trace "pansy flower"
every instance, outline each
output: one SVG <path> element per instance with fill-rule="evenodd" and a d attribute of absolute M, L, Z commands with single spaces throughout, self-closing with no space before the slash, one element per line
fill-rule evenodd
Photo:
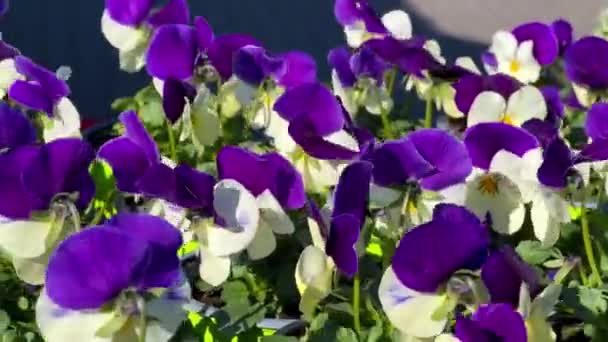
<path fill-rule="evenodd" d="M 190 20 L 190 14 L 187 2 L 183 0 L 171 0 L 162 8 L 156 11 L 151 10 L 154 2 L 150 0 L 138 0 L 127 2 L 116 0 L 106 0 L 104 12 L 101 21 L 102 32 L 110 44 L 118 50 L 121 69 L 130 72 L 138 72 L 145 64 L 145 56 L 150 40 L 151 32 L 165 24 L 188 24 Z"/>
<path fill-rule="evenodd" d="M 455 335 L 463 342 L 493 341 L 510 342 L 523 342 L 528 341 L 525 324 L 521 315 L 510 306 L 506 304 L 489 304 L 480 306 L 474 314 L 469 318 L 459 316 L 456 322 Z"/>
<path fill-rule="evenodd" d="M 456 105 L 460 111 L 466 115 L 469 113 L 473 103 L 479 94 L 486 91 L 490 91 L 500 94 L 503 98 L 507 99 L 521 87 L 521 83 L 509 76 L 503 74 L 485 75 L 472 73 L 461 77 L 454 84 L 454 88 L 456 92 L 455 97 Z"/>
<path fill-rule="evenodd" d="M 381 304 L 391 323 L 402 333 L 419 338 L 427 338 L 439 335 L 447 325 L 451 310 L 445 310 L 446 303 L 453 300 L 445 290 L 445 285 L 456 271 L 471 267 L 476 268 L 484 261 L 489 243 L 489 234 L 487 229 L 474 214 L 462 207 L 446 204 L 440 204 L 435 208 L 432 220 L 405 233 L 398 246 L 393 258 L 392 266 L 387 269 L 383 276 L 378 290 Z"/>
<path fill-rule="evenodd" d="M 182 308 L 190 299 L 190 289 L 181 272 L 177 251 L 182 242 L 179 231 L 162 219 L 153 216 L 138 214 L 119 214 L 103 225 L 88 228 L 67 238 L 51 256 L 46 276 L 46 285 L 36 304 L 36 321 L 44 338 L 50 342 L 74 339 L 92 341 L 139 340 L 144 333 L 146 341 L 168 341 L 186 317 L 186 313 Z"/>
<path fill-rule="evenodd" d="M 405 40 L 411 38 L 412 34 L 412 25 L 408 14 L 400 10 L 396 10 L 386 13 L 381 19 L 376 13 L 367 0 L 337 0 L 334 6 L 334 13 L 337 20 L 344 28 L 348 44 L 352 47 L 357 48 L 368 39 L 389 36 L 401 40 Z"/>
<path fill-rule="evenodd" d="M 579 103 L 587 107 L 591 106 L 597 99 L 595 92 L 605 90 L 608 86 L 608 72 L 605 66 L 606 60 L 608 57 L 608 41 L 600 37 L 592 36 L 587 36 L 576 41 L 568 48 L 564 54 L 564 65 L 567 77 L 573 84 L 573 88 Z"/>
<path fill-rule="evenodd" d="M 382 60 L 368 47 L 363 47 L 353 55 L 346 47 L 339 47 L 330 51 L 328 57 L 328 61 L 332 69 L 332 86 L 335 94 L 341 99 L 342 103 L 349 113 L 353 115 L 357 113 L 359 107 L 362 106 L 370 113 L 378 115 L 383 111 L 391 110 L 393 104 L 384 83 L 384 75 L 389 65 Z"/>
<path fill-rule="evenodd" d="M 503 73 L 512 76 L 520 81 L 524 83 L 531 83 L 538 80 L 542 66 L 549 65 L 555 61 L 559 53 L 559 49 L 558 40 L 555 33 L 550 26 L 539 22 L 530 22 L 518 26 L 511 31 L 499 31 L 494 34 L 489 52 L 484 57 L 484 62 L 489 73 Z"/>
<path fill-rule="evenodd" d="M 16 80 L 23 79 L 23 77 L 16 69 L 15 62 L 14 58 L 21 54 L 19 50 L 4 41 L 0 41 L 0 98 L 4 99 L 7 93 L 9 88 Z"/>
<path fill-rule="evenodd" d="M 0 154 L 0 162 L 4 167 L 0 171 L 1 176 L 0 187 L 0 245 L 10 256 L 20 277 L 28 283 L 41 285 L 49 253 L 60 239 L 72 229 L 79 229 L 78 209 L 85 209 L 93 197 L 95 190 L 93 181 L 88 171 L 90 164 L 94 157 L 94 150 L 85 142 L 78 139 L 60 139 L 42 146 L 26 145 L 14 148 Z"/>
<path fill-rule="evenodd" d="M 7 151 L 20 146 L 29 145 L 35 143 L 36 139 L 36 130 L 26 115 L 26 114 L 17 109 L 11 107 L 4 102 L 0 102 L 0 154 Z"/>

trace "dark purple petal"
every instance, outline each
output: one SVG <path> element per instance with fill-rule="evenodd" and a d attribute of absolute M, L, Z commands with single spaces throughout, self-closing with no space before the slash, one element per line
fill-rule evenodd
<path fill-rule="evenodd" d="M 369 77 L 376 80 L 377 84 L 382 84 L 384 81 L 384 74 L 389 66 L 381 59 L 368 47 L 363 47 L 350 58 L 350 67 L 354 74 L 359 77 L 364 76 Z"/>
<path fill-rule="evenodd" d="M 587 36 L 573 43 L 566 51 L 564 55 L 564 63 L 567 76 L 572 82 L 589 87 L 593 89 L 603 89 L 608 88 L 608 42 L 602 38 L 591 36 Z"/>
<path fill-rule="evenodd" d="M 311 199 L 307 199 L 307 215 L 311 218 L 316 222 L 319 227 L 320 232 L 325 241 L 327 239 L 329 235 L 329 230 L 321 212 L 317 204 Z"/>
<path fill-rule="evenodd" d="M 286 65 L 282 59 L 269 55 L 264 48 L 257 46 L 244 46 L 234 54 L 233 67 L 232 69 L 234 73 L 238 78 L 251 85 L 257 86 L 268 77 L 273 76 L 278 77 L 286 72 Z"/>
<path fill-rule="evenodd" d="M 153 4 L 153 0 L 134 0 L 130 1 L 118 0 L 106 0 L 105 3 L 106 8 L 113 20 L 114 20 L 124 25 L 131 26 L 137 26 L 145 20 L 149 13 Z"/>
<path fill-rule="evenodd" d="M 466 131 L 463 139 L 469 153 L 473 166 L 483 169 L 488 169 L 495 154 L 501 150 L 505 150 L 521 157 L 528 151 L 539 146 L 539 143 L 533 135 L 522 129 L 517 127 L 502 123 L 481 123 L 471 127 Z"/>
<path fill-rule="evenodd" d="M 178 81 L 171 79 L 169 79 L 164 82 L 163 89 L 163 107 L 166 117 L 171 123 L 175 123 L 183 114 L 187 99 L 192 100 L 197 92 L 189 83 Z"/>
<path fill-rule="evenodd" d="M 197 34 L 195 29 L 191 26 L 178 24 L 172 24 L 170 25 L 164 25 L 157 29 L 152 36 L 146 59 L 146 64 L 148 72 L 151 76 L 164 80 L 170 79 L 181 80 L 186 80 L 193 77 L 195 61 L 198 51 Z"/>
<path fill-rule="evenodd" d="M 363 224 L 365 217 L 365 213 L 367 209 L 368 198 L 373 166 L 371 163 L 364 161 L 357 161 L 352 163 L 343 170 L 335 190 L 332 216 L 337 216 L 345 214 L 353 215 L 356 218 Z"/>
<path fill-rule="evenodd" d="M 495 341 L 514 342 L 527 342 L 527 333 L 525 323 L 523 317 L 516 311 L 507 304 L 489 304 L 480 306 L 470 319 L 462 317 L 458 317 L 456 324 L 456 336 L 463 342 L 491 342 Z"/>
<path fill-rule="evenodd" d="M 481 277 L 485 285 L 489 291 L 490 297 L 492 303 L 502 303 L 511 304 L 514 309 L 518 308 L 520 291 L 522 283 L 526 283 L 532 296 L 536 295 L 540 288 L 540 280 L 533 269 L 523 261 L 511 247 L 507 246 L 491 253 L 488 257 L 481 270 Z"/>
<path fill-rule="evenodd" d="M 561 99 L 560 92 L 560 88 L 553 86 L 545 86 L 540 89 L 542 93 L 546 103 L 548 111 L 547 120 L 554 123 L 559 123 L 564 116 L 564 105 Z"/>
<path fill-rule="evenodd" d="M 608 103 L 595 103 L 588 112 L 585 125 L 585 131 L 588 137 L 592 139 L 604 139 L 608 138 Z"/>
<path fill-rule="evenodd" d="M 338 131 L 344 127 L 345 121 L 341 105 L 334 95 L 321 83 L 315 82 L 316 83 L 301 84 L 286 91 L 275 103 L 274 108 L 285 120 L 290 121 L 299 116 L 306 116 L 308 120 L 314 128 L 315 133 L 321 136 L 325 136 Z"/>
<path fill-rule="evenodd" d="M 585 106 L 580 103 L 574 91 L 572 89 L 568 94 L 564 100 L 564 104 L 571 108 L 575 110 L 580 110 L 582 111 L 587 109 Z"/>
<path fill-rule="evenodd" d="M 457 81 L 454 86 L 456 92 L 455 99 L 458 109 L 464 113 L 468 113 L 472 104 L 479 93 L 486 91 L 493 91 L 499 93 L 506 99 L 507 99 L 516 91 L 521 87 L 520 83 L 516 80 L 508 76 L 501 74 L 497 74 L 489 76 L 482 76 L 474 74 L 464 76 Z"/>
<path fill-rule="evenodd" d="M 24 113 L 7 105 L 6 103 L 0 101 L 0 151 L 34 143 L 36 140 L 36 130 Z"/>
<path fill-rule="evenodd" d="M 542 184 L 549 187 L 562 188 L 567 186 L 567 176 L 573 165 L 573 155 L 569 148 L 563 140 L 558 138 L 553 140 L 544 151 L 544 159 L 537 173 L 537 177 Z"/>
<path fill-rule="evenodd" d="M 573 40 L 573 27 L 569 22 L 564 19 L 560 19 L 555 21 L 551 24 L 551 28 L 553 32 L 557 39 L 559 48 L 560 54 L 563 54 L 566 49 L 570 46 Z"/>
<path fill-rule="evenodd" d="M 120 137 L 109 141 L 102 145 L 98 153 L 98 157 L 109 163 L 112 169 L 117 182 L 118 189 L 125 192 L 138 192 L 135 184 L 140 177 L 142 177 L 145 172 L 151 165 L 146 156 L 145 152 L 136 144 L 131 140 L 125 137 Z"/>
<path fill-rule="evenodd" d="M 388 63 L 397 66 L 402 72 L 420 77 L 423 77 L 423 71 L 428 70 L 433 70 L 441 68 L 441 64 L 435 60 L 431 53 L 426 50 L 423 46 L 419 44 L 418 40 L 401 41 L 391 37 L 386 37 L 382 39 L 373 39 L 366 42 L 363 46 L 371 49 L 378 56 Z"/>
<path fill-rule="evenodd" d="M 590 144 L 586 146 L 582 149 L 577 157 L 577 162 L 586 161 L 601 161 L 608 160 L 608 139 L 594 139 Z"/>
<path fill-rule="evenodd" d="M 20 104 L 31 109 L 44 112 L 48 114 L 52 114 L 54 109 L 54 100 L 48 97 L 44 89 L 38 84 L 29 83 L 21 80 L 17 80 L 9 87 L 8 95 L 11 99 Z"/>
<path fill-rule="evenodd" d="M 137 180 L 135 184 L 136 192 L 146 196 L 161 198 L 174 203 L 177 184 L 176 176 L 173 170 L 168 166 L 160 163 L 151 166 L 145 170 L 145 171 Z"/>
<path fill-rule="evenodd" d="M 38 154 L 24 171 L 22 176 L 24 187 L 41 201 L 42 206 L 35 209 L 47 209 L 50 203 L 56 195 L 63 193 L 78 193 L 76 204 L 78 208 L 85 209 L 95 194 L 95 185 L 89 173 L 89 166 L 95 156 L 93 148 L 83 140 L 76 138 L 67 138 L 59 139 L 42 146 Z"/>
<path fill-rule="evenodd" d="M 498 64 L 496 57 L 493 53 L 489 52 L 484 52 L 483 54 L 482 52 L 481 59 L 483 64 L 488 66 L 492 68 L 497 68 Z"/>
<path fill-rule="evenodd" d="M 70 95 L 70 90 L 66 82 L 57 78 L 56 74 L 35 63 L 26 57 L 20 56 L 15 56 L 15 67 L 18 72 L 27 78 L 27 80 L 39 85 L 43 88 L 48 97 L 56 101 L 63 97 Z"/>
<path fill-rule="evenodd" d="M 441 204 L 434 208 L 433 220 L 408 231 L 401 240 L 393 258 L 392 266 L 397 276 L 403 284 L 409 288 L 423 292 L 434 292 L 458 270 L 467 267 L 473 262 L 477 262 L 480 257 L 485 255 L 489 244 L 489 234 L 486 226 L 482 224 L 476 216 L 463 207 L 449 204 Z"/>
<path fill-rule="evenodd" d="M 559 135 L 559 131 L 558 127 L 554 123 L 547 121 L 540 120 L 535 118 L 527 121 L 521 127 L 534 136 L 539 142 L 542 147 L 545 148 L 556 139 Z"/>
<path fill-rule="evenodd" d="M 4 153 L 0 153 L 0 165 L 4 165 L 0 169 L 0 216 L 7 217 L 13 219 L 28 219 L 32 210 L 41 205 L 40 200 L 27 191 L 24 186 L 22 180 L 22 173 L 30 164 L 34 158 L 38 155 L 39 147 L 35 146 L 23 146 Z"/>
<path fill-rule="evenodd" d="M 559 52 L 558 40 L 551 27 L 543 23 L 537 22 L 533 22 L 529 23 L 523 24 L 515 28 L 512 32 L 520 44 L 525 41 L 533 41 L 533 52 L 536 60 L 542 65 L 548 65 L 553 63 L 558 56 Z"/>
<path fill-rule="evenodd" d="M 190 22 L 190 13 L 187 1 L 185 0 L 169 0 L 169 2 L 162 8 L 155 13 L 148 19 L 148 23 L 155 29 L 163 25 L 172 24 L 179 24 L 188 25 Z"/>
<path fill-rule="evenodd" d="M 261 46 L 261 44 L 254 38 L 250 36 L 241 34 L 225 34 L 217 37 L 210 44 L 207 51 L 207 55 L 210 61 L 221 77 L 225 80 L 229 79 L 233 73 L 233 62 L 235 53 L 243 47 L 248 45 Z"/>
<path fill-rule="evenodd" d="M 413 143 L 407 139 L 401 139 L 399 140 L 386 142 L 378 147 L 370 154 L 368 159 L 373 163 L 374 167 L 373 171 L 374 183 L 381 186 L 403 185 L 412 180 L 419 179 L 432 174 L 436 170 L 431 163 L 422 156 Z"/>
<path fill-rule="evenodd" d="M 343 87 L 352 87 L 356 83 L 357 79 L 351 69 L 350 64 L 350 59 L 352 55 L 348 48 L 344 47 L 339 47 L 331 50 L 328 55 L 328 63 L 331 67 L 336 73 Z"/>
<path fill-rule="evenodd" d="M 333 260 L 337 268 L 347 276 L 352 277 L 358 270 L 358 257 L 355 249 L 355 245 L 358 240 L 362 223 L 355 216 L 348 214 L 344 214 L 333 217 L 331 221 L 331 225 L 326 247 L 326 252 Z"/>
<path fill-rule="evenodd" d="M 215 183 L 215 178 L 208 174 L 194 169 L 186 165 L 179 165 L 174 171 L 176 175 L 177 185 L 175 203 L 182 207 L 199 211 L 199 214 L 206 215 L 210 215 L 212 211 L 213 201 L 213 190 Z"/>
<path fill-rule="evenodd" d="M 306 201 L 306 196 L 302 177 L 289 161 L 279 154 L 274 152 L 263 155 L 268 162 L 272 173 L 270 177 L 275 180 L 270 185 L 270 189 L 273 195 L 285 209 L 298 209 L 304 206 Z"/>
<path fill-rule="evenodd" d="M 130 111 L 121 113 L 120 118 L 121 123 L 125 126 L 125 132 L 124 136 L 129 139 L 142 149 L 150 163 L 155 163 L 160 162 L 160 153 L 154 140 L 147 131 L 137 115 L 134 111 Z"/>
<path fill-rule="evenodd" d="M 354 24 L 356 21 L 361 20 L 357 6 L 357 0 L 336 0 L 334 6 L 334 14 L 337 20 L 341 25 L 345 26 Z"/>
<path fill-rule="evenodd" d="M 19 50 L 11 45 L 7 43 L 4 41 L 0 40 L 0 61 L 11 58 L 13 58 L 21 54 Z"/>
<path fill-rule="evenodd" d="M 358 155 L 358 151 L 354 151 L 346 147 L 326 140 L 322 135 L 318 133 L 317 128 L 311 118 L 305 115 L 300 115 L 290 122 L 289 127 L 289 133 L 293 140 L 309 155 L 315 158 L 323 160 L 350 160 L 354 158 Z"/>
<path fill-rule="evenodd" d="M 194 21 L 194 25 L 196 30 L 197 36 L 197 40 L 200 51 L 206 51 L 214 39 L 214 35 L 213 30 L 209 23 L 202 17 L 196 17 Z"/>
<path fill-rule="evenodd" d="M 459 140 L 447 132 L 439 129 L 423 129 L 414 132 L 407 137 L 413 144 L 420 155 L 434 168 L 434 172 L 427 176 L 422 177 L 420 184 L 423 189 L 434 191 L 438 191 L 453 185 L 463 182 L 470 173 L 472 169 L 472 163 L 464 144 Z"/>
<path fill-rule="evenodd" d="M 279 58 L 283 59 L 286 66 L 285 71 L 277 80 L 277 83 L 286 88 L 290 88 L 305 83 L 314 83 L 317 79 L 317 70 L 316 63 L 313 57 L 306 53 L 298 51 L 292 51 L 280 55 Z"/>

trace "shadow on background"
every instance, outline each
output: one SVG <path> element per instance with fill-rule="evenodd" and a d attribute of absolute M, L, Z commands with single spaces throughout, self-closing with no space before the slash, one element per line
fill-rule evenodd
<path fill-rule="evenodd" d="M 3 39 L 19 48 L 23 53 L 52 70 L 62 65 L 69 65 L 73 70 L 73 75 L 69 82 L 72 90 L 72 99 L 84 117 L 100 117 L 112 115 L 110 105 L 115 98 L 130 95 L 150 81 L 145 72 L 130 74 L 118 70 L 117 53 L 105 40 L 100 31 L 100 19 L 103 7 L 103 0 L 18 0 L 11 2 L 11 11 L 0 23 Z M 329 75 L 326 59 L 327 52 L 332 48 L 344 43 L 342 28 L 336 22 L 333 16 L 333 0 L 288 1 L 282 0 L 189 0 L 192 14 L 203 16 L 210 22 L 216 33 L 246 32 L 252 34 L 274 52 L 282 52 L 296 49 L 308 52 L 316 58 L 321 80 L 327 80 Z M 403 6 L 399 0 L 369 0 L 380 14 L 401 7 L 411 15 L 415 33 L 436 39 L 440 42 L 444 55 L 451 59 L 461 55 L 478 56 L 484 46 L 437 31 L 429 18 L 419 17 L 407 4 Z"/>

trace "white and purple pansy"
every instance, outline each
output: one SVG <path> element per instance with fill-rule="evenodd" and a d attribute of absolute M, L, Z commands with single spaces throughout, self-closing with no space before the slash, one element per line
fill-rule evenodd
<path fill-rule="evenodd" d="M 490 241 L 487 227 L 481 223 L 475 215 L 462 207 L 446 204 L 440 204 L 434 210 L 432 220 L 405 233 L 399 244 L 393 257 L 392 264 L 385 272 L 378 291 L 381 304 L 391 323 L 403 334 L 419 338 L 430 338 L 441 334 L 447 325 L 452 310 L 445 310 L 447 304 L 452 303 L 452 309 L 458 300 L 454 295 L 445 291 L 445 285 L 456 271 L 466 268 L 476 269 L 484 262 Z M 440 254 L 435 253 L 436 250 L 442 250 Z"/>
<path fill-rule="evenodd" d="M 45 339 L 52 342 L 74 339 L 99 342 L 121 340 L 169 341 L 187 314 L 182 308 L 190 299 L 190 289 L 181 271 L 177 251 L 182 242 L 180 232 L 167 222 L 157 217 L 140 214 L 119 214 L 103 225 L 91 227 L 69 237 L 63 241 L 51 256 L 46 276 L 46 285 L 36 304 L 36 317 L 38 326 Z"/>
<path fill-rule="evenodd" d="M 489 73 L 503 73 L 511 76 L 526 84 L 536 82 L 540 76 L 542 66 L 550 65 L 556 60 L 559 55 L 560 49 L 558 42 L 558 38 L 551 26 L 538 22 L 530 22 L 518 26 L 511 31 L 499 31 L 494 34 L 489 52 L 485 54 L 483 60 Z"/>
<path fill-rule="evenodd" d="M 4 41 L 0 41 L 0 98 L 4 99 L 7 93 L 9 88 L 15 81 L 24 78 L 16 69 L 15 62 L 14 58 L 21 54 L 19 50 Z"/>
<path fill-rule="evenodd" d="M 187 1 L 183 0 L 171 0 L 163 7 L 157 10 L 153 10 L 154 1 L 148 0 L 136 0 L 127 2 L 118 0 L 106 0 L 104 12 L 101 21 L 101 30 L 108 42 L 119 51 L 120 68 L 129 72 L 136 72 L 142 69 L 145 64 L 145 58 L 152 32 L 162 26 L 169 24 L 190 24 L 190 14 Z"/>

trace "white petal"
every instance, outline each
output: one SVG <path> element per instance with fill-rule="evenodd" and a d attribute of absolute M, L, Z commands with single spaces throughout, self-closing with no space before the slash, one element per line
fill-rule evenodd
<path fill-rule="evenodd" d="M 499 122 L 503 119 L 506 107 L 506 101 L 500 94 L 490 91 L 485 91 L 477 95 L 468 113 L 467 126 L 471 127 L 479 123 L 488 122 Z"/>
<path fill-rule="evenodd" d="M 103 313 L 98 311 L 76 311 L 64 309 L 60 307 L 51 300 L 43 289 L 36 303 L 36 322 L 42 334 L 46 341 L 51 342 L 81 341 L 92 342 L 111 342 L 112 338 L 104 338 L 96 336 L 96 332 L 107 322 L 112 318 L 113 314 L 112 312 Z"/>
<path fill-rule="evenodd" d="M 13 257 L 22 258 L 35 258 L 44 254 L 48 248 L 47 240 L 53 227 L 53 219 L 46 221 L 9 221 L 0 223 L 0 248 Z"/>
<path fill-rule="evenodd" d="M 343 147 L 348 149 L 352 151 L 359 152 L 359 145 L 356 139 L 351 135 L 344 130 L 340 130 L 329 135 L 324 138 L 324 140 Z"/>
<path fill-rule="evenodd" d="M 147 50 L 147 45 L 142 45 L 132 50 L 119 50 L 119 59 L 120 69 L 127 72 L 131 73 L 135 73 L 141 70 L 145 65 L 145 61 Z"/>
<path fill-rule="evenodd" d="M 511 32 L 505 31 L 497 31 L 493 36 L 492 40 L 492 44 L 490 50 L 496 57 L 499 63 L 503 61 L 509 61 L 515 58 L 517 50 L 518 44 L 517 40 Z"/>
<path fill-rule="evenodd" d="M 163 95 L 164 89 L 164 81 L 160 79 L 154 77 L 153 79 L 152 77 L 152 83 L 154 88 L 162 98 Z"/>
<path fill-rule="evenodd" d="M 370 114 L 379 115 L 384 111 L 389 112 L 392 108 L 394 103 L 392 98 L 384 87 L 379 87 L 374 84 L 370 84 L 366 89 L 365 94 L 362 99 L 361 103 L 366 109 Z"/>
<path fill-rule="evenodd" d="M 211 101 L 211 95 L 208 89 L 201 86 L 192 104 L 190 111 L 190 117 L 193 136 L 195 142 L 203 146 L 209 146 L 216 142 L 221 134 L 221 123 L 217 113 L 209 102 Z"/>
<path fill-rule="evenodd" d="M 255 236 L 259 220 L 259 210 L 254 196 L 239 183 L 233 180 L 223 180 L 216 184 L 214 192 L 214 206 L 216 213 L 226 222 L 226 227 L 209 226 L 207 230 L 207 241 L 210 251 L 217 256 L 228 256 L 244 250 L 251 242 Z"/>
<path fill-rule="evenodd" d="M 368 34 L 366 30 L 365 25 L 361 20 L 351 25 L 344 27 L 344 31 L 346 36 L 347 43 L 350 47 L 355 48 L 359 48 L 365 41 Z"/>
<path fill-rule="evenodd" d="M 514 71 L 512 75 L 522 82 L 527 83 L 531 83 L 537 81 L 540 75 L 541 67 L 539 63 L 536 60 L 533 53 L 533 41 L 525 41 L 519 45 L 518 49 L 516 53 L 516 63 L 518 63 L 518 70 Z"/>
<path fill-rule="evenodd" d="M 324 250 L 325 248 L 325 240 L 321 232 L 321 230 L 316 220 L 313 219 L 309 217 L 307 220 L 309 230 L 313 244 L 316 247 Z"/>
<path fill-rule="evenodd" d="M 508 101 L 506 112 L 514 125 L 520 126 L 527 121 L 534 118 L 544 120 L 547 114 L 547 107 L 542 93 L 535 86 L 525 86 L 520 89 L 511 95 Z"/>
<path fill-rule="evenodd" d="M 333 263 L 329 257 L 320 249 L 314 246 L 308 246 L 302 252 L 297 263 L 295 271 L 295 278 L 297 287 L 301 295 L 301 299 L 299 307 L 305 317 L 311 317 L 318 303 L 331 292 L 332 279 L 334 268 Z"/>
<path fill-rule="evenodd" d="M 229 257 L 220 257 L 213 254 L 206 247 L 200 247 L 200 257 L 199 274 L 202 280 L 213 286 L 219 286 L 227 280 L 230 274 L 231 265 L 231 261 Z"/>
<path fill-rule="evenodd" d="M 57 139 L 73 137 L 81 137 L 80 128 L 81 125 L 80 120 L 80 116 L 77 110 L 73 104 L 68 98 L 64 97 L 59 102 L 54 109 L 54 118 L 51 119 L 51 127 L 45 127 L 43 133 L 45 142 L 49 142 Z"/>
<path fill-rule="evenodd" d="M 536 201 L 532 203 L 531 212 L 531 218 L 533 225 L 535 235 L 544 247 L 552 247 L 557 241 L 559 239 L 560 227 L 559 223 L 554 220 L 551 216 L 543 201 Z"/>
<path fill-rule="evenodd" d="M 370 186 L 370 191 L 369 200 L 371 208 L 384 208 L 394 203 L 401 197 L 402 193 L 398 191 L 391 188 L 379 186 L 373 183 Z"/>
<path fill-rule="evenodd" d="M 430 39 L 432 40 L 427 40 L 424 44 L 423 48 L 429 52 L 433 56 L 435 60 L 442 64 L 445 64 L 446 62 L 445 58 L 442 56 L 441 52 L 441 48 L 439 44 L 436 40 Z"/>
<path fill-rule="evenodd" d="M 17 80 L 25 78 L 21 74 L 17 72 L 15 65 L 14 59 L 9 58 L 4 60 L 0 61 L 0 99 L 4 97 L 9 87 Z"/>
<path fill-rule="evenodd" d="M 346 109 L 351 115 L 355 115 L 358 110 L 358 106 L 355 100 L 355 90 L 351 87 L 343 87 L 336 71 L 332 69 L 332 87 L 335 95 L 341 99 L 342 103 Z"/>
<path fill-rule="evenodd" d="M 113 20 L 110 16 L 107 10 L 103 14 L 101 20 L 101 29 L 104 36 L 112 46 L 120 50 L 126 51 L 135 49 L 146 40 L 146 32 L 142 29 L 132 27 L 123 25 Z"/>
<path fill-rule="evenodd" d="M 523 202 L 527 203 L 531 201 L 533 196 L 539 191 L 540 185 L 536 175 L 538 169 L 542 162 L 542 149 L 539 148 L 528 151 L 522 158 L 505 150 L 498 151 L 493 158 L 489 170 L 492 172 L 497 172 L 506 176 L 517 185 L 521 193 Z"/>
<path fill-rule="evenodd" d="M 432 315 L 441 307 L 445 300 L 445 296 L 441 295 L 420 293 L 406 287 L 399 281 L 391 266 L 385 272 L 380 283 L 378 291 L 381 304 L 390 322 L 399 330 L 408 335 L 420 338 L 425 338 L 437 336 L 442 332 L 448 321 L 447 317 L 441 320 L 433 320 Z"/>
<path fill-rule="evenodd" d="M 412 26 L 411 21 L 409 15 L 405 12 L 401 10 L 394 10 L 385 14 L 382 18 L 382 22 L 384 25 L 394 38 L 401 40 L 411 39 L 412 35 Z"/>
<path fill-rule="evenodd" d="M 436 337 L 434 342 L 460 342 L 462 341 L 453 335 L 449 334 L 442 334 Z"/>
<path fill-rule="evenodd" d="M 471 57 L 466 56 L 464 57 L 458 57 L 455 61 L 455 65 L 459 66 L 473 73 L 477 74 L 481 74 L 481 72 L 477 66 L 476 65 L 474 61 Z"/>
<path fill-rule="evenodd" d="M 572 83 L 573 90 L 576 96 L 576 97 L 580 104 L 586 107 L 590 107 L 591 105 L 597 101 L 597 95 L 589 90 L 588 88 Z"/>
<path fill-rule="evenodd" d="M 148 321 L 146 328 L 146 342 L 167 342 L 173 337 L 179 326 L 172 330 L 168 327 L 161 324 L 161 322 L 155 321 Z M 183 318 L 180 322 L 180 325 L 186 318 L 185 314 Z"/>
<path fill-rule="evenodd" d="M 255 236 L 251 243 L 247 247 L 247 252 L 251 260 L 260 260 L 272 254 L 276 248 L 276 239 L 272 230 L 268 225 L 262 223 L 262 219 Z"/>
<path fill-rule="evenodd" d="M 23 281 L 29 284 L 34 285 L 43 285 L 45 281 L 46 268 L 48 264 L 49 258 L 49 252 L 39 257 L 28 259 L 17 258 L 13 258 L 13 264 L 16 273 L 19 278 Z"/>
<path fill-rule="evenodd" d="M 276 199 L 268 189 L 257 197 L 257 204 L 260 210 L 260 226 L 264 225 L 269 228 L 273 232 L 277 234 L 293 234 L 295 230 L 294 224 Z"/>
<path fill-rule="evenodd" d="M 305 186 L 307 191 L 318 193 L 324 192 L 328 187 L 336 185 L 339 177 L 339 167 L 330 161 L 317 159 L 304 154 L 303 156 L 292 161 L 295 167 L 303 176 Z M 299 151 L 303 154 L 306 152 Z"/>

